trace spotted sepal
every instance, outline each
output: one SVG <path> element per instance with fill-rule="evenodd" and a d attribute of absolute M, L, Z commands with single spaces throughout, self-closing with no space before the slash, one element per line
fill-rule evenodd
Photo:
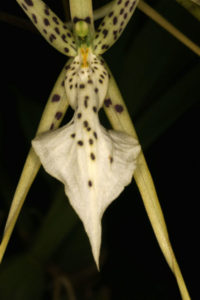
<path fill-rule="evenodd" d="M 74 39 L 72 34 L 70 30 L 66 26 L 50 9 L 43 1 L 39 0 L 16 0 L 33 23 L 45 39 L 55 48 L 60 52 L 68 56 L 74 57 L 77 53 Z"/>
<path fill-rule="evenodd" d="M 103 64 L 94 54 L 88 54 L 88 59 L 84 62 L 84 54 L 76 57 L 70 66 L 66 76 L 66 92 L 70 103 L 75 109 L 75 113 L 71 122 L 63 127 L 52 132 L 46 133 L 35 138 L 32 143 L 33 147 L 40 159 L 45 169 L 48 173 L 62 182 L 65 186 L 65 191 L 71 204 L 79 216 L 83 223 L 91 244 L 93 255 L 98 268 L 99 264 L 99 255 L 101 240 L 101 220 L 104 212 L 108 205 L 123 191 L 124 187 L 130 183 L 132 178 L 133 172 L 136 167 L 136 160 L 141 148 L 136 140 L 130 135 L 112 130 L 108 131 L 99 124 L 98 111 L 102 105 L 108 89 L 109 79 L 108 73 Z"/>
<path fill-rule="evenodd" d="M 37 174 L 41 164 L 39 159 L 33 149 L 31 148 L 28 155 L 17 186 L 12 202 L 8 217 L 6 223 L 3 235 L 0 246 L 0 262 L 1 262 L 11 235 L 20 212 L 23 204 L 25 200 L 31 186 Z M 67 66 L 70 60 L 64 67 L 59 76 L 50 95 L 41 119 L 40 123 L 38 127 L 37 134 L 44 132 L 55 129 L 59 126 L 63 118 L 68 107 L 68 102 L 66 93 L 64 87 L 64 80 Z"/>
<path fill-rule="evenodd" d="M 133 13 L 139 1 L 140 0 L 116 0 L 113 4 L 110 11 L 104 18 L 98 28 L 96 34 L 94 41 L 94 53 L 97 55 L 104 53 L 105 51 L 111 47 L 120 36 L 125 28 Z"/>

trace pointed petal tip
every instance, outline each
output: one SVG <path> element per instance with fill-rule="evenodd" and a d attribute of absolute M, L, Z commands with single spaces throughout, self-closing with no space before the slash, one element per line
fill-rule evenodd
<path fill-rule="evenodd" d="M 95 258 L 93 255 L 94 259 L 98 272 L 100 272 L 99 258 L 99 255 L 98 258 Z"/>
<path fill-rule="evenodd" d="M 100 271 L 99 259 L 100 257 L 101 239 L 101 219 L 100 221 L 98 216 L 96 220 L 93 220 L 93 225 L 84 223 L 84 227 L 88 236 L 91 247 L 93 257 L 98 271 Z"/>

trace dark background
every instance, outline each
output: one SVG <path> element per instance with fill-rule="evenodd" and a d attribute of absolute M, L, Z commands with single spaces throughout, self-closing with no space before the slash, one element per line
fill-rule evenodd
<path fill-rule="evenodd" d="M 181 300 L 175 279 L 167 265 L 155 238 L 141 200 L 137 187 L 133 181 L 107 210 L 103 218 L 103 236 L 101 254 L 101 273 L 97 272 L 92 256 L 88 240 L 81 223 L 65 197 L 63 186 L 47 174 L 41 169 L 27 197 L 0 268 L 0 300 L 17 299 L 70 299 L 62 289 L 60 297 L 53 296 L 62 276 L 72 284 L 77 299 L 88 300 L 158 300 Z M 199 136 L 200 61 L 197 56 L 137 9 L 134 15 L 120 39 L 104 56 L 116 79 L 123 95 L 135 126 L 153 177 L 166 220 L 172 245 L 192 299 L 198 299 L 198 291 L 199 251 L 197 247 L 199 240 Z M 10 24 L 8 19 L 0 22 L 1 85 L 0 137 L 0 229 L 2 233 L 15 189 L 28 151 L 49 94 L 67 58 L 55 50 L 38 34 L 25 26 L 19 27 L 19 23 Z M 200 46 L 200 29 L 199 22 L 174 1 L 163 0 L 157 1 L 146 1 Z M 16 1 L 0 1 L 0 11 L 28 20 Z M 62 18 L 62 1 L 45 1 Z M 95 9 L 107 1 L 96 0 L 94 4 Z M 72 115 L 72 110 L 68 111 L 65 123 Z"/>

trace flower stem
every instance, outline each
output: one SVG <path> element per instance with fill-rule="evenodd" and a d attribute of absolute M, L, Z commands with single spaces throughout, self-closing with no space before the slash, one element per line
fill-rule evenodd
<path fill-rule="evenodd" d="M 151 7 L 145 2 L 141 0 L 140 2 L 139 0 L 138 8 L 144 13 L 166 30 L 182 43 L 196 54 L 199 56 L 200 54 L 200 47 L 193 42 L 188 38 L 180 31 L 174 26 L 164 18 L 155 10 Z"/>

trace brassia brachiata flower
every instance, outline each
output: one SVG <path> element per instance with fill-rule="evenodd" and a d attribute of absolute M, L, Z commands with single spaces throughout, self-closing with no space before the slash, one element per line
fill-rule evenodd
<path fill-rule="evenodd" d="M 39 169 L 41 162 L 46 171 L 64 184 L 66 193 L 70 202 L 82 221 L 91 243 L 92 251 L 97 267 L 99 267 L 99 255 L 101 239 L 101 219 L 106 208 L 123 190 L 131 181 L 133 174 L 140 191 L 146 209 L 160 246 L 169 265 L 176 277 L 180 290 L 183 299 L 190 299 L 182 276 L 174 255 L 169 239 L 164 219 L 150 174 L 143 155 L 133 126 L 122 98 L 110 71 L 101 56 L 117 40 L 125 28 L 137 5 L 140 0 L 115 0 L 95 33 L 91 0 L 70 0 L 70 8 L 73 27 L 73 32 L 51 11 L 49 7 L 40 0 L 16 0 L 46 40 L 54 47 L 63 54 L 71 57 L 60 74 L 50 96 L 37 131 L 36 137 L 32 142 L 33 147 L 29 153 L 14 197 L 5 228 L 4 234 L 0 248 L 0 260 L 2 258 L 11 234 L 28 191 Z M 103 105 L 114 130 L 107 130 L 99 123 L 98 112 Z M 66 125 L 57 130 L 69 105 L 75 110 L 74 115 L 71 121 Z"/>

